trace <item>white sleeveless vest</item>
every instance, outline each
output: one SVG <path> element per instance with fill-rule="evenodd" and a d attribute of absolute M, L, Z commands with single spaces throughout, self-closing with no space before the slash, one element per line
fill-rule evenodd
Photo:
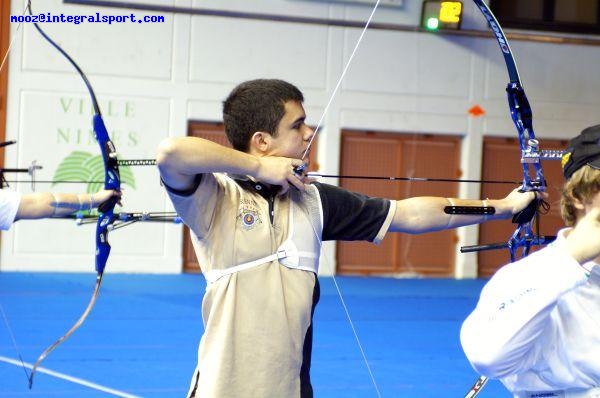
<path fill-rule="evenodd" d="M 203 274 L 208 284 L 214 282 L 227 275 L 246 270 L 277 260 L 283 266 L 290 268 L 313 272 L 317 275 L 318 269 L 323 223 L 323 211 L 318 190 L 315 186 L 308 185 L 305 192 L 291 189 L 290 196 L 288 235 L 285 241 L 278 247 L 276 252 L 270 255 L 223 269 L 209 271 Z"/>

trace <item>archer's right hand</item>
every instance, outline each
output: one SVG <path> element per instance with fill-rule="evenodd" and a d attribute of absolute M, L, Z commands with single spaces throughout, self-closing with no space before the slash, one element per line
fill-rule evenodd
<path fill-rule="evenodd" d="M 304 181 L 305 177 L 302 175 L 298 175 L 294 172 L 294 168 L 302 165 L 303 161 L 299 159 L 271 156 L 263 156 L 259 158 L 259 169 L 254 177 L 258 180 L 273 185 L 277 185 L 281 186 L 280 195 L 284 194 L 293 186 L 300 190 L 305 191 L 305 186 Z"/>

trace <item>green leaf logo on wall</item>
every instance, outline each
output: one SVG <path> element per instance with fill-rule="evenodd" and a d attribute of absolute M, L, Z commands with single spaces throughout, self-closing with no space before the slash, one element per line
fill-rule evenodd
<path fill-rule="evenodd" d="M 95 155 L 91 153 L 82 151 L 73 151 L 71 154 L 64 158 L 57 168 L 52 179 L 55 181 L 52 185 L 62 182 L 87 182 L 87 193 L 94 193 L 103 188 L 104 184 L 104 167 L 101 155 Z M 120 166 L 119 169 L 121 178 L 121 182 L 135 188 L 135 179 L 130 167 L 126 166 Z"/>

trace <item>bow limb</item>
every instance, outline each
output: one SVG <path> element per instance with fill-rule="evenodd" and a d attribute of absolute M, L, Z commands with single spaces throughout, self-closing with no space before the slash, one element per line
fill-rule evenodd
<path fill-rule="evenodd" d="M 41 354 L 34 365 L 29 380 L 29 387 L 32 387 L 34 374 L 41 363 L 47 356 L 81 326 L 91 311 L 97 299 L 101 284 L 104 271 L 111 249 L 108 239 L 109 226 L 116 220 L 114 208 L 118 201 L 118 197 L 113 197 L 99 206 L 99 217 L 97 222 L 96 235 L 95 267 L 97 274 L 94 290 L 91 298 L 85 310 L 78 320 L 68 331 Z M 115 147 L 110 138 L 103 120 L 98 102 L 94 91 L 86 75 L 70 55 L 66 52 L 43 31 L 38 24 L 34 22 L 34 27 L 42 36 L 47 41 L 65 57 L 78 73 L 83 81 L 89 93 L 94 108 L 93 125 L 94 132 L 99 145 L 103 160 L 105 172 L 104 189 L 120 190 L 120 177 Z M 31 0 L 28 0 L 28 10 L 31 15 Z"/>
<path fill-rule="evenodd" d="M 485 18 L 498 43 L 506 64 L 509 78 L 509 82 L 506 88 L 511 117 L 517 130 L 521 153 L 521 161 L 523 173 L 522 191 L 542 192 L 546 190 L 546 183 L 541 165 L 542 153 L 539 148 L 539 142 L 536 138 L 533 128 L 532 110 L 523 88 L 514 57 L 507 39 L 498 21 L 484 0 L 472 0 Z M 545 237 L 539 237 L 534 234 L 532 225 L 539 207 L 542 203 L 541 199 L 537 198 L 532 201 L 528 207 L 513 217 L 513 222 L 519 224 L 505 246 L 509 249 L 512 263 L 516 260 L 518 248 L 523 248 L 522 257 L 527 256 L 532 245 L 546 243 Z M 486 384 L 488 378 L 481 375 L 465 396 L 465 398 L 472 398 L 478 395 Z"/>

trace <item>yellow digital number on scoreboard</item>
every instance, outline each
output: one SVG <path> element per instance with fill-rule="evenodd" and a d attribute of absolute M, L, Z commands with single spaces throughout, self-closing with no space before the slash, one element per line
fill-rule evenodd
<path fill-rule="evenodd" d="M 460 22 L 460 18 L 462 11 L 462 3 L 457 1 L 442 1 L 440 6 L 439 21 L 446 23 L 456 23 Z"/>

